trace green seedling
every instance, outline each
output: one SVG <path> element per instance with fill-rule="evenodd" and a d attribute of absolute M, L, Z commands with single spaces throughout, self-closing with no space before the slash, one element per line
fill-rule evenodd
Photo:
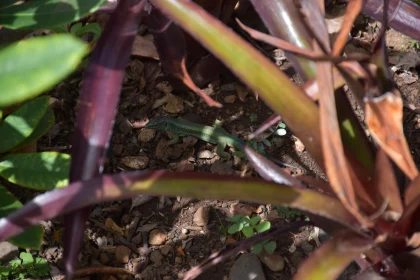
<path fill-rule="evenodd" d="M 292 208 L 284 207 L 277 206 L 276 209 L 282 219 L 285 219 L 294 220 L 299 217 L 304 216 L 304 214 L 300 211 Z"/>
<path fill-rule="evenodd" d="M 93 37 L 92 42 L 95 42 L 100 36 L 102 32 L 102 29 L 100 25 L 96 23 L 92 23 L 84 25 L 80 22 L 71 27 L 70 32 L 72 34 L 78 37 L 82 37 L 84 34 L 91 33 L 93 34 Z"/>
<path fill-rule="evenodd" d="M 266 231 L 271 228 L 271 224 L 269 221 L 265 221 L 261 222 L 261 216 L 256 216 L 251 218 L 242 214 L 238 214 L 233 217 L 227 220 L 232 223 L 228 229 L 228 234 L 234 234 L 240 232 L 247 238 L 251 237 L 256 233 L 261 233 Z M 263 249 L 269 253 L 273 253 L 276 248 L 276 243 L 267 239 L 260 243 L 253 245 L 252 250 L 255 254 L 260 253 Z"/>
<path fill-rule="evenodd" d="M 13 279 L 27 279 L 29 275 L 29 277 L 35 277 L 39 278 L 48 275 L 50 271 L 50 267 L 45 258 L 35 258 L 29 253 L 25 252 L 21 252 L 19 257 L 21 259 L 11 260 L 7 266 L 0 266 L 0 280 Z"/>
<path fill-rule="evenodd" d="M 256 122 L 258 120 L 258 116 L 254 113 L 252 113 L 249 118 L 250 118 L 251 123 L 252 122 Z"/>
<path fill-rule="evenodd" d="M 420 49 L 420 42 L 416 40 L 412 40 L 410 46 L 411 48 Z"/>

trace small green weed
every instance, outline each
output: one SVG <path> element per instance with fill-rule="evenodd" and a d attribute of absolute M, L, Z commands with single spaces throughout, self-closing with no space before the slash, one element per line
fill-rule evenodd
<path fill-rule="evenodd" d="M 44 258 L 35 258 L 29 253 L 25 252 L 21 252 L 19 257 L 21 258 L 16 260 L 11 260 L 7 266 L 0 266 L 0 280 L 13 279 L 25 279 L 29 277 L 40 277 L 47 276 L 50 271 L 50 266 Z"/>
<path fill-rule="evenodd" d="M 296 218 L 304 215 L 303 213 L 298 210 L 292 208 L 284 207 L 277 206 L 276 209 L 282 219 L 296 219 Z"/>
<path fill-rule="evenodd" d="M 249 118 L 250 118 L 251 123 L 252 122 L 256 122 L 258 120 L 258 116 L 254 113 L 252 113 Z"/>
<path fill-rule="evenodd" d="M 416 40 L 412 40 L 410 46 L 411 48 L 420 49 L 420 42 Z"/>
<path fill-rule="evenodd" d="M 251 218 L 242 214 L 238 214 L 233 217 L 227 219 L 231 224 L 228 229 L 228 233 L 233 234 L 241 232 L 246 238 L 252 237 L 256 233 L 261 233 L 266 231 L 271 228 L 271 224 L 269 221 L 265 221 L 261 222 L 261 216 L 256 216 Z M 258 254 L 263 250 L 269 253 L 273 253 L 276 248 L 276 242 L 267 240 L 260 243 L 253 245 L 252 248 L 253 253 Z"/>

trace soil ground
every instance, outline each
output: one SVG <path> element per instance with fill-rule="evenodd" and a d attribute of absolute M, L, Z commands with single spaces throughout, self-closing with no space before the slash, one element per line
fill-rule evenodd
<path fill-rule="evenodd" d="M 285 219 L 282 208 L 278 210 L 272 205 L 259 205 L 236 201 L 200 200 L 181 198 L 170 198 L 161 209 L 158 197 L 138 205 L 132 201 L 119 201 L 95 205 L 85 235 L 85 245 L 79 259 L 81 266 L 107 265 L 126 268 L 132 271 L 140 267 L 142 279 L 180 279 L 184 273 L 233 241 L 241 238 L 237 235 L 228 235 L 226 231 L 230 224 L 225 219 L 239 213 L 250 215 L 258 215 L 274 224 L 304 219 L 299 213 Z M 133 57 L 127 70 L 113 133 L 109 159 L 106 169 L 107 174 L 131 170 L 136 164 L 145 165 L 147 169 L 169 169 L 176 172 L 183 171 L 209 172 L 219 174 L 235 174 L 239 176 L 257 177 L 256 173 L 244 159 L 234 157 L 226 161 L 216 155 L 214 145 L 186 137 L 182 143 L 170 147 L 166 144 L 170 136 L 160 132 L 156 133 L 139 128 L 133 128 L 132 124 L 154 116 L 167 115 L 175 117 L 181 116 L 195 122 L 210 125 L 217 119 L 224 121 L 223 128 L 243 139 L 272 114 L 271 110 L 250 91 L 230 75 L 225 75 L 207 85 L 204 90 L 225 106 L 220 110 L 209 107 L 191 92 L 175 92 L 165 81 L 159 81 L 162 71 L 158 60 Z M 76 73 L 51 91 L 50 95 L 56 99 L 54 106 L 56 122 L 50 132 L 38 144 L 38 151 L 52 150 L 69 153 L 71 147 L 71 136 L 74 129 L 75 109 L 80 88 L 81 74 Z M 417 166 L 420 166 L 420 109 L 418 65 L 407 63 L 393 74 L 404 98 L 404 130 Z M 267 139 L 272 146 L 265 146 L 266 155 L 288 165 L 284 169 L 294 175 L 304 174 L 324 178 L 311 157 L 290 130 L 285 136 L 268 135 Z M 314 227 L 307 227 L 295 232 L 287 233 L 277 238 L 277 252 L 285 258 L 285 268 L 279 272 L 274 272 L 264 266 L 266 279 L 290 279 L 298 264 L 318 246 L 315 240 L 310 238 L 314 232 Z M 136 247 L 147 246 L 147 235 L 157 228 L 168 239 L 164 244 L 150 246 L 151 251 L 161 251 L 146 258 L 138 253 L 126 252 L 120 246 L 128 246 L 116 237 L 114 230 L 120 228 L 125 233 L 136 216 L 139 221 L 136 231 L 129 242 Z M 60 219 L 43 224 L 47 231 L 47 242 L 39 254 L 48 259 L 52 265 L 62 268 L 62 243 L 60 239 L 63 225 Z M 405 57 L 413 56 L 420 60 L 420 56 L 410 44 L 412 40 L 390 29 L 387 41 L 391 65 L 397 65 Z M 348 47 L 360 51 L 367 51 L 378 31 L 371 22 L 353 35 Z M 198 279 L 226 279 L 235 260 L 234 257 L 204 273 Z M 194 215 L 200 207 L 210 207 L 209 222 L 203 226 L 197 226 L 194 221 Z M 299 83 L 300 79 L 291 70 L 289 61 L 280 59 L 279 67 L 292 75 L 291 79 Z M 352 100 L 358 116 L 363 120 L 363 109 Z M 358 270 L 352 267 L 343 276 L 346 280 Z M 114 275 L 112 279 L 133 279 L 133 276 Z M 276 57 L 282 52 L 268 50 Z M 407 72 L 412 73 L 415 78 L 406 76 Z"/>

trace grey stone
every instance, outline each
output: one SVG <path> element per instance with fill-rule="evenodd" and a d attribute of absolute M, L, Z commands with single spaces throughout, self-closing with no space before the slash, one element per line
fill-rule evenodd
<path fill-rule="evenodd" d="M 150 256 L 150 260 L 154 263 L 158 265 L 161 265 L 162 263 L 163 256 L 161 252 L 157 250 L 155 251 L 153 251 Z"/>
<path fill-rule="evenodd" d="M 8 242 L 4 241 L 5 242 L 0 242 L 0 259 L 2 263 L 3 263 L 7 262 L 11 260 L 19 255 L 19 252 L 18 247 Z"/>
<path fill-rule="evenodd" d="M 295 268 L 299 268 L 299 266 L 303 261 L 305 259 L 304 254 L 300 251 L 296 250 L 292 255 L 291 257 L 291 261 L 292 263 Z"/>
<path fill-rule="evenodd" d="M 207 150 L 202 150 L 197 153 L 197 157 L 200 159 L 210 159 L 214 157 L 214 155 L 211 151 Z"/>
<path fill-rule="evenodd" d="M 234 264 L 230 272 L 229 276 L 229 280 L 264 280 L 266 279 L 264 275 L 263 269 L 260 261 L 256 255 L 247 253 L 242 255 Z"/>

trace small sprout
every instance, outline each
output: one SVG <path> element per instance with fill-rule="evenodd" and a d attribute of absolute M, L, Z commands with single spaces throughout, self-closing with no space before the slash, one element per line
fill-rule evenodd
<path fill-rule="evenodd" d="M 30 276 L 29 278 L 40 278 L 48 275 L 50 271 L 50 267 L 46 260 L 42 258 L 35 258 L 29 253 L 25 252 L 21 252 L 19 257 L 21 258 L 16 260 L 11 260 L 8 264 L 8 266 L 0 266 L 0 279 L 26 279 Z"/>
<path fill-rule="evenodd" d="M 286 130 L 286 126 L 283 122 L 279 122 L 274 133 L 275 134 L 279 136 L 282 136 L 286 135 L 287 131 Z"/>
<path fill-rule="evenodd" d="M 298 210 L 292 208 L 284 207 L 277 206 L 276 209 L 282 219 L 296 219 L 296 218 L 304 215 L 303 213 Z"/>
<path fill-rule="evenodd" d="M 247 238 L 253 237 L 255 233 L 261 233 L 266 231 L 271 228 L 271 224 L 269 221 L 265 221 L 261 222 L 261 216 L 255 216 L 251 218 L 240 214 L 238 214 L 231 218 L 226 219 L 233 224 L 228 228 L 228 234 L 234 234 L 240 232 Z M 276 243 L 267 239 L 260 243 L 256 244 L 252 247 L 252 251 L 256 254 L 260 253 L 263 249 L 269 253 L 273 253 L 276 248 Z"/>
<path fill-rule="evenodd" d="M 264 144 L 269 147 L 271 147 L 271 145 L 270 141 L 265 138 L 264 140 L 263 138 L 263 144 Z"/>
<path fill-rule="evenodd" d="M 250 121 L 252 122 L 256 122 L 258 118 L 258 116 L 254 113 L 253 112 L 250 116 Z"/>
<path fill-rule="evenodd" d="M 420 49 L 420 42 L 416 40 L 412 40 L 410 46 L 411 48 Z"/>

